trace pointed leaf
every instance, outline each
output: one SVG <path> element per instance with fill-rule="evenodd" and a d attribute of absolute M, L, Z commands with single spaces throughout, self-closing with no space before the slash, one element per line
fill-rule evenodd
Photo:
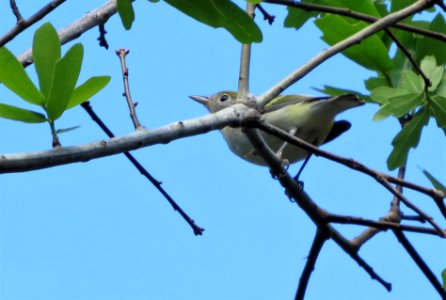
<path fill-rule="evenodd" d="M 342 53 L 352 60 L 366 68 L 382 72 L 389 70 L 393 67 L 393 63 L 389 56 L 387 47 L 377 35 L 374 35 L 360 42 L 361 43 L 343 51 Z M 316 25 L 323 33 L 322 39 L 329 44 L 333 45 L 350 36 L 369 25 L 365 22 L 359 21 L 352 23 L 347 22 L 344 18 L 335 15 L 327 14 L 325 16 L 315 21 Z"/>
<path fill-rule="evenodd" d="M 422 170 L 423 174 L 427 177 L 434 187 L 436 189 L 440 191 L 441 191 L 446 194 L 446 186 L 444 185 L 432 175 L 432 174 L 425 170 Z"/>
<path fill-rule="evenodd" d="M 420 67 L 424 74 L 428 77 L 431 82 L 431 86 L 427 89 L 430 91 L 434 91 L 438 86 L 442 79 L 444 71 L 444 67 L 442 66 L 437 66 L 436 60 L 434 56 L 430 55 L 432 56 L 426 56 L 421 62 Z"/>
<path fill-rule="evenodd" d="M 348 89 L 344 89 L 331 86 L 325 84 L 323 89 L 314 88 L 314 90 L 321 92 L 325 94 L 333 96 L 337 96 L 345 94 L 354 94 L 358 95 L 361 99 L 366 101 L 370 101 L 370 97 L 367 96 L 357 91 Z"/>
<path fill-rule="evenodd" d="M 98 76 L 96 77 L 92 77 L 82 84 L 74 89 L 66 109 L 69 109 L 82 103 L 89 100 L 93 96 L 101 90 L 108 84 L 110 80 L 110 76 Z"/>
<path fill-rule="evenodd" d="M 397 97 L 390 99 L 390 101 L 389 102 L 393 110 L 393 113 L 395 117 L 399 118 L 405 115 L 411 111 L 415 109 L 422 104 L 425 99 L 424 94 L 418 94 L 412 93 L 414 94 L 410 94 Z"/>
<path fill-rule="evenodd" d="M 446 97 L 437 96 L 433 96 L 432 98 L 431 105 L 432 112 L 437 122 L 437 123 L 441 128 L 446 129 Z"/>
<path fill-rule="evenodd" d="M 417 48 L 410 48 L 412 49 L 416 49 L 416 60 L 419 61 L 429 54 L 435 56 L 438 65 L 444 65 L 446 62 L 446 51 L 444 51 L 444 42 L 439 40 L 428 37 L 424 37 L 418 41 Z M 442 33 L 446 32 L 446 22 L 442 14 L 438 13 L 436 17 L 430 22 L 429 26 L 429 30 Z"/>
<path fill-rule="evenodd" d="M 65 133 L 71 131 L 75 130 L 81 127 L 82 126 L 72 126 L 74 127 L 65 128 L 56 130 L 56 133 L 59 134 Z"/>
<path fill-rule="evenodd" d="M 381 76 L 377 76 L 379 77 L 372 77 L 364 81 L 366 88 L 370 91 L 371 91 L 379 87 L 388 87 L 388 82 L 385 77 Z"/>
<path fill-rule="evenodd" d="M 44 101 L 44 97 L 37 88 L 31 80 L 25 71 L 23 67 L 14 55 L 5 47 L 0 47 L 0 82 L 2 83 L 9 89 L 26 101 L 31 103 L 41 105 Z"/>
<path fill-rule="evenodd" d="M 58 61 L 56 65 L 53 82 L 51 88 L 46 105 L 46 110 L 50 120 L 55 120 L 59 118 L 66 109 L 67 106 L 72 94 L 79 76 L 81 66 L 83 57 L 83 46 L 80 44 L 76 44 L 70 48 L 63 58 Z"/>
<path fill-rule="evenodd" d="M 19 121 L 27 123 L 41 123 L 46 121 L 46 119 L 44 115 L 40 113 L 24 109 L 14 106 L 0 103 L 0 117 L 12 120 Z"/>
<path fill-rule="evenodd" d="M 377 103 L 381 103 L 383 104 L 389 101 L 389 99 L 399 96 L 406 95 L 408 94 L 408 91 L 402 89 L 394 88 L 386 86 L 382 86 L 377 88 L 376 88 L 371 91 L 371 99 L 377 102 Z"/>
<path fill-rule="evenodd" d="M 57 61 L 61 58 L 61 46 L 58 34 L 54 27 L 50 23 L 46 23 L 37 29 L 34 35 L 32 52 L 36 71 L 39 79 L 40 90 L 45 97 L 47 97 L 53 80 L 55 65 Z"/>
<path fill-rule="evenodd" d="M 442 77 L 442 79 L 436 91 L 435 90 L 435 95 L 438 95 L 442 97 L 446 98 L 446 73 L 444 73 Z"/>
<path fill-rule="evenodd" d="M 421 109 L 413 118 L 396 136 L 392 141 L 393 149 L 387 160 L 387 163 L 389 170 L 392 170 L 403 165 L 407 158 L 410 148 L 416 148 L 419 142 L 421 135 L 422 130 L 424 126 L 428 124 L 429 118 L 430 116 L 427 109 Z"/>
<path fill-rule="evenodd" d="M 121 19 L 121 21 L 123 25 L 126 30 L 130 30 L 133 23 L 135 19 L 135 15 L 131 0 L 117 0 L 117 10 Z"/>
<path fill-rule="evenodd" d="M 424 91 L 424 82 L 422 78 L 412 71 L 407 70 L 402 72 L 400 88 L 404 89 L 412 93 L 419 94 L 423 93 Z"/>
<path fill-rule="evenodd" d="M 165 0 L 165 2 L 193 18 L 199 21 L 215 28 L 223 27 L 231 33 L 239 42 L 244 43 L 261 42 L 262 38 L 262 34 L 259 28 L 253 20 L 249 17 L 245 11 L 229 0 L 209 0 L 205 1 L 201 0 Z"/>
<path fill-rule="evenodd" d="M 287 8 L 288 12 L 288 13 L 284 22 L 284 27 L 288 28 L 292 28 L 299 29 L 310 19 L 319 15 L 319 12 L 312 11 L 308 11 L 301 9 L 288 6 Z"/>

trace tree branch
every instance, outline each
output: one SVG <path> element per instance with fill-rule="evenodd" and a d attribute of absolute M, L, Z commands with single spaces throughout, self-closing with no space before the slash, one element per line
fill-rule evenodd
<path fill-rule="evenodd" d="M 175 211 L 177 211 L 193 230 L 195 235 L 202 235 L 204 229 L 197 225 L 193 219 L 183 210 L 167 192 L 162 186 L 162 183 L 152 176 L 138 161 L 131 153 L 127 151 L 123 153 L 127 158 L 142 175 L 147 178 L 152 185 L 159 191 L 170 204 Z M 113 133 L 97 115 L 93 110 L 89 102 L 88 101 L 81 104 L 84 109 L 92 119 L 106 134 L 110 138 L 116 137 Z"/>
<path fill-rule="evenodd" d="M 324 244 L 329 238 L 328 234 L 322 230 L 318 228 L 315 235 L 304 269 L 299 280 L 298 290 L 296 291 L 295 300 L 303 300 L 306 292 L 310 277 L 312 273 L 319 254 Z"/>
<path fill-rule="evenodd" d="M 298 182 L 295 181 L 284 168 L 281 162 L 273 151 L 264 143 L 257 130 L 253 129 L 245 128 L 244 131 L 257 153 L 261 155 L 264 160 L 270 168 L 270 170 L 274 177 L 278 179 L 282 186 L 286 189 L 286 193 L 295 200 L 296 204 L 303 209 L 320 230 L 324 230 L 336 243 L 371 276 L 371 278 L 376 280 L 384 286 L 387 290 L 391 291 L 391 284 L 387 282 L 376 273 L 371 266 L 366 263 L 358 254 L 358 248 L 342 235 L 332 226 L 324 222 L 324 218 L 327 214 L 327 212 L 318 206 L 301 188 Z"/>
<path fill-rule="evenodd" d="M 407 17 L 434 5 L 434 0 L 420 0 L 401 10 L 388 15 L 378 20 L 372 24 L 347 38 L 339 42 L 315 56 L 307 63 L 293 72 L 263 94 L 257 98 L 257 104 L 261 107 L 265 106 L 269 102 L 287 88 L 306 75 L 322 63 L 331 57 L 381 30 Z"/>
<path fill-rule="evenodd" d="M 351 224 L 369 226 L 375 229 L 386 230 L 393 229 L 397 229 L 403 231 L 434 235 L 444 238 L 437 230 L 423 227 L 406 225 L 397 223 L 391 220 L 387 220 L 386 218 L 382 218 L 378 221 L 371 220 L 360 217 L 337 215 L 331 213 L 324 217 L 325 222 L 344 224 Z M 443 230 L 444 234 L 446 234 L 446 230 Z"/>
<path fill-rule="evenodd" d="M 79 37 L 85 32 L 93 28 L 98 25 L 106 22 L 110 17 L 116 13 L 116 1 L 112 0 L 108 0 L 105 4 L 93 11 L 88 13 L 84 16 L 58 32 L 61 43 L 64 44 Z M 18 57 L 19 61 L 26 66 L 32 63 L 32 49 L 28 49 Z"/>
<path fill-rule="evenodd" d="M 373 23 L 380 19 L 379 18 L 340 7 L 336 7 L 316 4 L 292 0 L 264 0 L 263 3 L 278 4 L 298 8 L 308 11 L 313 11 L 329 13 L 343 16 L 371 23 Z M 436 32 L 402 23 L 397 23 L 390 25 L 390 27 L 414 33 L 425 36 L 445 42 L 446 42 L 446 35 L 440 32 Z"/>
<path fill-rule="evenodd" d="M 420 269 L 424 274 L 435 289 L 442 298 L 442 299 L 446 299 L 446 291 L 438 280 L 435 275 L 432 271 L 407 238 L 400 230 L 393 230 L 394 233 L 398 240 L 403 246 L 408 253 Z"/>
<path fill-rule="evenodd" d="M 15 38 L 19 34 L 32 25 L 47 15 L 60 5 L 67 0 L 54 0 L 49 3 L 43 7 L 32 16 L 31 17 L 18 23 L 5 34 L 0 38 L 0 47 L 4 46 L 7 43 Z"/>
<path fill-rule="evenodd" d="M 428 189 L 405 181 L 399 178 L 393 177 L 374 170 L 352 159 L 342 157 L 323 150 L 299 138 L 290 135 L 283 130 L 264 122 L 255 125 L 259 128 L 272 135 L 276 136 L 289 143 L 302 148 L 316 155 L 321 156 L 344 165 L 348 167 L 368 175 L 372 177 L 388 189 L 396 196 L 400 194 L 399 192 L 392 187 L 386 186 L 390 182 L 398 184 L 425 194 L 433 198 L 436 203 L 442 199 L 443 195 L 442 193 L 432 189 Z"/>
<path fill-rule="evenodd" d="M 46 168 L 76 162 L 83 162 L 98 158 L 121 153 L 128 151 L 161 143 L 166 144 L 173 140 L 203 133 L 228 126 L 240 126 L 255 119 L 259 118 L 260 114 L 255 110 L 246 108 L 243 104 L 238 104 L 214 114 L 207 115 L 202 117 L 173 123 L 154 129 L 142 129 L 124 136 L 114 138 L 77 146 L 63 147 L 46 151 L 14 154 L 0 154 L 0 174 L 5 173 L 22 172 Z"/>

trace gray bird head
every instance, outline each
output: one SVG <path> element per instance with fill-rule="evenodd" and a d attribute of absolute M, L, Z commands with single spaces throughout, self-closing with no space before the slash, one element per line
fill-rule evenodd
<path fill-rule="evenodd" d="M 190 96 L 190 98 L 202 104 L 212 113 L 217 112 L 225 108 L 229 107 L 233 105 L 237 102 L 237 92 L 233 91 L 222 91 L 208 97 L 202 96 Z"/>

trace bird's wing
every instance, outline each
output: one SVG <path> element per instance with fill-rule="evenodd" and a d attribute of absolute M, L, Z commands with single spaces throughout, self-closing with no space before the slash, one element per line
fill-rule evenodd
<path fill-rule="evenodd" d="M 330 132 L 327 137 L 322 144 L 328 143 L 329 142 L 335 139 L 345 132 L 351 128 L 351 123 L 347 121 L 343 120 L 338 121 L 334 122 L 333 126 Z"/>
<path fill-rule="evenodd" d="M 270 102 L 263 108 L 262 113 L 266 113 L 275 111 L 280 109 L 286 106 L 305 102 L 310 102 L 328 99 L 332 97 L 318 97 L 303 95 L 287 95 L 283 96 L 280 96 L 274 99 Z"/>

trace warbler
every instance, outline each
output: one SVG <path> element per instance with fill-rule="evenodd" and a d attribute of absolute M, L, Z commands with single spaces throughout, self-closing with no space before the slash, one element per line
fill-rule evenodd
<path fill-rule="evenodd" d="M 352 127 L 350 122 L 343 120 L 335 121 L 336 115 L 346 110 L 363 105 L 363 101 L 353 94 L 345 94 L 340 96 L 330 97 L 315 97 L 303 95 L 286 95 L 275 98 L 260 110 L 262 118 L 267 122 L 288 132 L 316 146 L 324 144 L 336 138 Z M 249 162 L 259 165 L 266 165 L 263 159 L 258 155 L 248 139 L 240 128 L 225 127 L 221 131 L 229 147 L 236 155 Z M 266 144 L 280 157 L 290 164 L 307 158 L 310 154 L 302 148 L 287 143 L 276 137 L 261 131 L 261 135 Z M 237 91 L 221 91 L 209 97 L 199 96 L 190 96 L 190 98 L 204 105 L 212 114 L 237 103 Z"/>

